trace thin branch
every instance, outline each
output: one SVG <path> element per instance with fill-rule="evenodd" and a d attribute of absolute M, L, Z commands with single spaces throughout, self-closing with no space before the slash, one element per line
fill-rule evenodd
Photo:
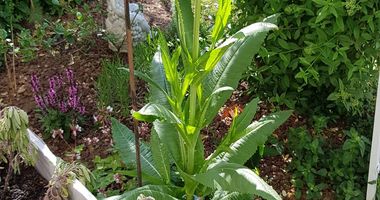
<path fill-rule="evenodd" d="M 125 13 L 125 17 L 126 35 L 128 58 L 128 64 L 130 72 L 129 75 L 130 92 L 132 103 L 132 109 L 136 111 L 137 109 L 136 87 L 134 72 L 133 53 L 133 41 L 131 27 L 129 7 L 129 0 L 124 0 Z M 140 143 L 139 139 L 138 122 L 136 119 L 133 119 L 133 127 L 135 136 L 136 158 L 137 174 L 137 178 L 138 186 L 141 187 L 142 185 L 142 177 L 140 151 Z"/>

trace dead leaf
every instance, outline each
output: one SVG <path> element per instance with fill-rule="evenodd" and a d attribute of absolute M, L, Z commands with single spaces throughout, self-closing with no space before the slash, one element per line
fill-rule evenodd
<path fill-rule="evenodd" d="M 20 87 L 19 88 L 17 92 L 19 94 L 23 93 L 24 91 L 25 93 L 26 87 L 27 86 L 23 85 Z"/>

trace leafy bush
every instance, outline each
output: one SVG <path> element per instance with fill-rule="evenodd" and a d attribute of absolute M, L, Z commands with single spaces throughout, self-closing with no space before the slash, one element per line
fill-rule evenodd
<path fill-rule="evenodd" d="M 96 85 L 98 92 L 98 99 L 101 107 L 105 107 L 110 106 L 116 109 L 121 111 L 123 115 L 129 114 L 129 104 L 130 100 L 128 90 L 129 92 L 129 79 L 126 78 L 127 73 L 123 71 L 119 70 L 119 68 L 125 67 L 121 59 L 115 59 L 113 60 L 104 60 L 102 63 L 102 71 L 98 77 Z"/>
<path fill-rule="evenodd" d="M 68 1 L 62 0 L 4 0 L 0 2 L 0 28 L 6 29 L 10 28 L 11 24 L 17 29 L 22 29 L 22 23 L 27 21 L 32 22 L 41 22 L 44 17 L 45 13 L 62 15 L 65 7 L 68 7 L 71 2 L 78 4 L 82 3 L 82 0 L 66 0 Z"/>
<path fill-rule="evenodd" d="M 176 44 L 170 52 L 165 36 L 159 34 L 159 49 L 153 59 L 150 76 L 135 72 L 139 76 L 150 84 L 150 102 L 138 111 L 133 111 L 133 118 L 142 121 L 153 122 L 150 144 L 141 144 L 141 160 L 143 179 L 150 184 L 125 193 L 118 199 L 135 199 L 141 194 L 158 199 L 179 199 L 185 196 L 187 200 L 192 200 L 195 196 L 216 199 L 226 196 L 230 198 L 247 199 L 255 195 L 268 199 L 281 199 L 275 190 L 244 164 L 256 151 L 258 147 L 264 144 L 270 134 L 290 116 L 291 111 L 279 111 L 252 123 L 259 99 L 255 99 L 248 103 L 242 113 L 235 112 L 231 126 L 218 148 L 208 157 L 204 158 L 204 147 L 201 137 L 201 130 L 209 125 L 215 117 L 220 109 L 229 98 L 254 56 L 258 51 L 269 31 L 277 28 L 274 24 L 267 22 L 275 20 L 273 15 L 264 22 L 255 23 L 242 29 L 229 38 L 223 38 L 231 11 L 232 0 L 220 0 L 215 19 L 215 24 L 210 37 L 210 44 L 207 49 L 202 49 L 199 40 L 200 33 L 201 1 L 176 0 L 176 20 L 180 44 Z M 135 158 L 134 133 L 115 119 L 112 119 L 112 132 L 116 147 L 123 161 L 128 165 L 135 165 Z"/>
<path fill-rule="evenodd" d="M 281 1 L 277 0 L 237 0 L 236 4 L 234 30 L 275 13 L 280 13 L 279 22 L 279 31 L 273 32 L 268 36 L 268 41 L 261 49 L 249 73 L 248 78 L 254 87 L 254 91 L 264 96 L 273 97 L 271 100 L 280 104 L 285 104 L 291 108 L 301 108 L 305 111 L 320 110 L 329 112 L 337 110 L 341 113 L 363 114 L 366 110 L 366 103 L 372 106 L 374 89 L 377 77 L 375 61 L 379 59 L 380 39 L 380 2 L 374 1 L 339 0 L 335 1 L 315 0 L 292 1 L 288 0 Z"/>
<path fill-rule="evenodd" d="M 366 137 L 362 136 L 353 128 L 342 133 L 345 140 L 343 144 L 334 144 L 335 141 L 328 141 L 322 132 L 322 129 L 316 129 L 314 133 L 304 128 L 290 129 L 289 136 L 289 149 L 294 159 L 291 164 L 293 175 L 294 184 L 296 188 L 296 198 L 300 199 L 302 195 L 302 191 L 306 190 L 304 194 L 307 199 L 321 199 L 323 190 L 329 188 L 335 191 L 335 199 L 364 199 L 367 182 L 366 177 L 368 166 L 370 145 L 369 141 Z M 335 133 L 326 133 L 330 135 Z"/>

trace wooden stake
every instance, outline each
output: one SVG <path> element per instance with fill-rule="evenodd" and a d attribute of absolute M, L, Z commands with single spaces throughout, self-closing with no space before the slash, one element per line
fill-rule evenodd
<path fill-rule="evenodd" d="M 133 53 L 133 41 L 131 28 L 129 6 L 129 0 L 124 0 L 125 12 L 126 37 L 127 48 L 128 54 L 128 64 L 130 73 L 129 74 L 130 93 L 132 102 L 132 109 L 136 111 L 137 111 L 137 105 L 136 88 L 134 72 Z M 136 158 L 137 174 L 137 178 L 138 186 L 141 187 L 142 185 L 142 179 L 140 151 L 139 133 L 138 128 L 138 121 L 135 119 L 133 119 L 133 127 L 135 136 Z"/>

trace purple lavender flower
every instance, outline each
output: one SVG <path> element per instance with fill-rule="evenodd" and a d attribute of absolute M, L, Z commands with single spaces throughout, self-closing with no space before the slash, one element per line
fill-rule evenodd
<path fill-rule="evenodd" d="M 50 87 L 47 98 L 49 103 L 52 107 L 54 107 L 58 104 L 56 104 L 57 102 L 56 100 L 57 98 L 55 89 L 51 88 Z"/>
<path fill-rule="evenodd" d="M 45 110 L 46 108 L 46 106 L 44 102 L 42 97 L 39 95 L 34 95 L 34 99 L 36 103 L 41 110 Z"/>
<path fill-rule="evenodd" d="M 79 113 L 83 115 L 85 114 L 85 108 L 86 107 L 82 106 L 80 107 L 79 108 Z"/>
<path fill-rule="evenodd" d="M 78 91 L 76 86 L 72 85 L 69 88 L 69 101 L 68 103 L 72 109 L 76 109 L 78 105 L 79 101 L 78 94 L 77 96 L 77 91 Z"/>
<path fill-rule="evenodd" d="M 55 90 L 56 88 L 56 86 L 55 77 L 51 77 L 50 79 L 49 77 L 49 85 L 50 89 L 51 89 Z"/>
<path fill-rule="evenodd" d="M 63 79 L 61 75 L 57 76 L 56 75 L 57 84 L 58 82 L 58 87 L 59 89 L 63 87 Z"/>
<path fill-rule="evenodd" d="M 68 110 L 67 106 L 65 102 L 60 102 L 59 104 L 59 108 L 61 112 L 66 113 Z"/>
<path fill-rule="evenodd" d="M 40 85 L 38 77 L 34 74 L 31 76 L 31 82 L 33 93 L 35 93 L 35 94 L 39 92 L 40 88 Z"/>
<path fill-rule="evenodd" d="M 66 71 L 66 75 L 68 80 L 70 84 L 73 84 L 74 83 L 74 79 L 73 70 L 69 68 L 67 68 Z"/>

